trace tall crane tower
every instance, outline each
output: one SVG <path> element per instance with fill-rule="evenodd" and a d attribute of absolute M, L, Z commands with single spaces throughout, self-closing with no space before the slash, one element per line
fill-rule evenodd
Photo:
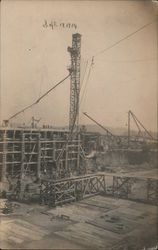
<path fill-rule="evenodd" d="M 68 52 L 70 52 L 71 58 L 71 64 L 70 69 L 69 69 L 71 74 L 70 87 L 70 100 L 69 127 L 70 132 L 74 132 L 73 131 L 78 129 L 79 111 L 79 104 L 80 86 L 80 69 L 81 51 L 81 35 L 78 33 L 72 35 L 72 47 L 68 47 Z"/>

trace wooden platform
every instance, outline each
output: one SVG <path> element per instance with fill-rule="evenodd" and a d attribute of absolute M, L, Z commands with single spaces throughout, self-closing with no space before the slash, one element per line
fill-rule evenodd
<path fill-rule="evenodd" d="M 157 242 L 157 206 L 120 199 L 99 196 L 94 196 L 81 201 L 56 207 L 51 209 L 46 206 L 41 206 L 33 204 L 30 205 L 19 203 L 13 214 L 1 216 L 0 239 L 0 245 L 2 249 L 97 249 L 118 250 L 127 249 L 138 250 L 156 246 Z"/>

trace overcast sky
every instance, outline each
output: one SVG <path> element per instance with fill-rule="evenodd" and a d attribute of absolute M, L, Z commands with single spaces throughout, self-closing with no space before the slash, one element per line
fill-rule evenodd
<path fill-rule="evenodd" d="M 94 59 L 94 63 L 89 80 L 85 86 L 85 80 L 81 89 L 81 97 L 84 93 L 80 108 L 80 122 L 86 124 L 92 123 L 81 113 L 85 111 L 98 121 L 107 126 L 118 127 L 125 127 L 127 120 L 127 113 L 129 109 L 133 111 L 143 124 L 150 130 L 156 130 L 157 124 L 157 24 L 154 20 L 157 10 L 156 4 L 149 1 L 52 1 L 15 1 L 2 1 L 1 12 L 1 119 L 6 119 L 21 109 L 30 104 L 51 87 L 68 74 L 67 67 L 70 63 L 70 57 L 66 47 L 71 46 L 72 40 L 72 34 L 78 32 L 82 35 L 81 55 L 82 77 L 85 67 L 85 63 L 88 58 L 88 66 L 92 56 L 105 49 L 145 25 L 153 21 L 152 23 L 132 36 L 105 52 L 97 55 Z M 52 92 L 37 105 L 17 118 L 12 122 L 23 122 L 28 123 L 33 114 L 36 118 L 42 118 L 40 123 L 56 125 L 67 125 L 69 121 L 69 112 L 70 80 L 68 79 L 54 91 Z M 58 27 L 48 28 L 43 27 L 44 21 L 57 23 Z M 67 24 L 67 23 L 74 24 L 71 28 L 59 26 L 61 22 Z"/>

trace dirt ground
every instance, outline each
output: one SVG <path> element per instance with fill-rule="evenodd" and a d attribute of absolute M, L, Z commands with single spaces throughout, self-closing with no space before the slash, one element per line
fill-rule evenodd
<path fill-rule="evenodd" d="M 157 242 L 157 213 L 158 211 L 156 206 L 130 201 L 105 197 L 97 195 L 78 202 L 52 208 L 35 204 L 30 204 L 14 203 L 14 209 L 13 213 L 6 215 L 1 214 L 0 229 L 0 245 L 1 249 L 72 249 L 96 249 L 100 248 L 105 249 L 141 249 L 149 247 L 156 246 Z"/>
<path fill-rule="evenodd" d="M 3 249 L 87 249 L 128 250 L 136 250 L 151 249 L 157 245 L 158 241 L 158 206 L 151 205 L 138 202 L 96 195 L 78 202 L 74 202 L 54 208 L 50 208 L 47 206 L 41 206 L 34 203 L 28 204 L 13 202 L 13 213 L 3 215 L 0 208 L 0 248 Z M 129 166 L 127 167 L 118 168 L 112 173 L 130 174 L 130 176 L 134 176 L 149 177 L 153 178 L 157 176 L 157 169 L 155 168 L 149 169 L 148 165 L 137 168 L 137 166 Z M 0 204 L 4 201 L 0 200 Z"/>

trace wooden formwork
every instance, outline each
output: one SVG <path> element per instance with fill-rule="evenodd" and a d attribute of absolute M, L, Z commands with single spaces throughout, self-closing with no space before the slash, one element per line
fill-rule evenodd
<path fill-rule="evenodd" d="M 77 166 L 77 162 L 79 161 L 80 141 L 78 137 L 71 141 L 67 142 L 69 131 L 65 130 L 26 128 L 7 128 L 3 127 L 5 128 L 0 128 L 0 181 L 2 182 L 9 178 L 11 179 L 18 178 L 22 179 L 26 176 L 35 176 L 38 180 L 42 176 L 47 176 L 47 178 L 55 178 L 56 174 L 59 178 L 70 174 L 71 170 Z M 58 158 L 58 168 L 56 167 L 56 163 Z M 63 152 L 61 155 L 61 150 Z M 60 153 L 61 157 L 59 158 Z"/>

